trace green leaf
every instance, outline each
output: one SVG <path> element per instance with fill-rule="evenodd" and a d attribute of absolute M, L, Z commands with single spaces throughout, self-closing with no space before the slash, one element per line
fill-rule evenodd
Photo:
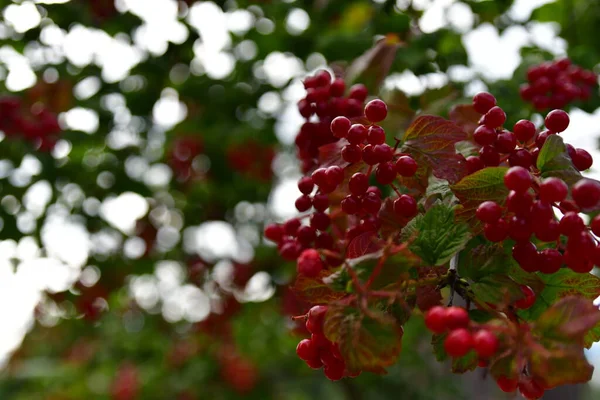
<path fill-rule="evenodd" d="M 368 315 L 364 314 L 360 309 L 344 304 L 330 305 L 325 317 L 324 332 L 326 337 L 331 341 L 337 343 L 349 369 L 354 370 L 364 370 L 378 372 L 395 363 L 400 354 L 403 329 L 392 316 L 372 309 Z"/>
<path fill-rule="evenodd" d="M 466 372 L 471 371 L 477 368 L 479 359 L 477 354 L 474 350 L 470 350 L 466 355 L 461 357 L 453 358 L 451 371 L 452 370 L 453 373 L 457 373 L 461 374 Z"/>
<path fill-rule="evenodd" d="M 415 224 L 415 228 L 418 234 L 409 247 L 411 251 L 423 259 L 424 262 L 430 265 L 442 265 L 448 262 L 453 255 L 464 247 L 470 238 L 470 234 L 467 225 L 463 223 L 458 223 L 455 221 L 454 210 L 449 206 L 441 204 L 435 206 L 428 210 L 424 216 L 419 217 Z"/>
<path fill-rule="evenodd" d="M 536 321 L 532 330 L 536 334 L 542 336 L 547 339 L 570 343 L 574 342 L 582 344 L 586 333 L 600 322 L 600 309 L 593 304 L 592 300 L 577 296 L 569 296 L 562 299 L 546 310 Z"/>
<path fill-rule="evenodd" d="M 434 355 L 437 361 L 441 362 L 447 360 L 448 356 L 444 348 L 444 342 L 448 334 L 444 333 L 442 334 L 433 334 L 431 342 L 432 346 Z"/>
<path fill-rule="evenodd" d="M 428 115 L 424 115 L 416 118 L 406 131 L 403 137 L 404 145 L 402 149 L 424 162 L 432 168 L 434 176 L 441 179 L 444 179 L 451 183 L 456 183 L 467 174 L 466 163 L 461 155 L 456 152 L 455 144 L 467 139 L 467 135 L 459 126 L 452 122 L 440 117 Z"/>
<path fill-rule="evenodd" d="M 313 278 L 306 277 L 305 275 L 299 275 L 297 276 L 292 289 L 299 299 L 315 304 L 324 304 L 342 298 L 345 294 L 344 292 L 336 291 L 331 288 L 326 282 L 328 277 L 331 281 L 332 276 L 339 273 L 332 273 L 330 271 L 322 271 L 317 277 Z"/>
<path fill-rule="evenodd" d="M 543 178 L 552 177 L 557 177 L 565 181 L 569 186 L 581 179 L 582 175 L 574 166 L 568 154 L 562 138 L 557 134 L 553 134 L 548 136 L 539 154 L 537 161 L 537 167 L 540 171 Z"/>
<path fill-rule="evenodd" d="M 581 346 L 573 345 L 546 345 L 544 352 L 534 352 L 530 358 L 528 367 L 530 374 L 543 381 L 545 387 L 548 389 L 563 385 L 585 383 L 591 379 L 594 368 L 588 362 Z"/>
<path fill-rule="evenodd" d="M 530 321 L 535 320 L 547 309 L 558 300 L 565 297 L 574 295 L 593 300 L 600 295 L 600 278 L 591 274 L 578 274 L 567 268 L 563 268 L 552 274 L 538 274 L 544 284 L 544 289 L 537 293 L 537 299 L 534 305 L 529 309 L 519 311 L 519 315 L 523 318 Z"/>

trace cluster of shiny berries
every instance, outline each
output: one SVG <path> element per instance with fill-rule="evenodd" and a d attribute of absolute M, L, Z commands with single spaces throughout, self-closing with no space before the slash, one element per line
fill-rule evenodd
<path fill-rule="evenodd" d="M 341 354 L 337 345 L 329 341 L 325 336 L 323 332 L 324 317 L 328 307 L 322 305 L 318 305 L 311 308 L 306 317 L 306 328 L 311 334 L 310 339 L 302 339 L 297 346 L 296 351 L 300 359 L 304 360 L 309 367 L 315 369 L 319 369 L 323 367 L 324 373 L 327 378 L 333 381 L 339 380 L 346 376 L 351 377 L 355 377 L 359 375 L 361 371 L 349 371 Z"/>
<path fill-rule="evenodd" d="M 577 211 L 593 208 L 600 203 L 600 182 L 588 179 L 581 179 L 570 188 L 573 201 L 566 200 L 569 190 L 567 184 L 559 178 L 550 177 L 538 182 L 527 169 L 520 167 L 511 167 L 504 177 L 505 186 L 510 190 L 504 208 L 492 201 L 486 201 L 479 206 L 476 212 L 477 219 L 485 223 L 484 234 L 487 239 L 493 242 L 500 242 L 509 237 L 517 242 L 512 249 L 513 257 L 525 271 L 532 272 L 538 271 L 549 274 L 556 272 L 565 264 L 575 272 L 582 273 L 590 272 L 594 265 L 600 265 L 600 247 L 590 231 L 597 235 L 600 234 L 600 217 L 595 217 L 588 228 Z M 539 251 L 531 239 L 532 235 L 542 242 L 555 243 L 555 247 L 549 247 Z M 558 220 L 554 211 L 555 207 L 564 215 Z M 561 242 L 561 236 L 566 237 L 566 246 Z"/>
<path fill-rule="evenodd" d="M 16 97 L 6 96 L 0 98 L 0 129 L 9 138 L 22 138 L 32 143 L 37 148 L 42 151 L 51 151 L 54 147 L 61 133 L 61 129 L 56 115 L 38 103 L 30 107 L 24 107 L 20 99 Z"/>
<path fill-rule="evenodd" d="M 525 399 L 534 400 L 542 398 L 546 389 L 543 384 L 534 378 L 525 374 L 521 374 L 520 378 L 508 378 L 503 376 L 496 379 L 497 384 L 501 390 L 507 393 L 513 393 L 518 389 L 521 394 Z"/>
<path fill-rule="evenodd" d="M 534 124 L 528 120 L 519 120 L 513 127 L 512 131 L 503 128 L 507 116 L 501 107 L 497 106 L 495 97 L 488 92 L 480 92 L 473 97 L 473 106 L 476 112 L 483 114 L 476 129 L 473 134 L 474 141 L 481 146 L 478 156 L 471 156 L 466 158 L 468 171 L 472 173 L 489 166 L 497 166 L 506 163 L 511 166 L 520 166 L 527 169 L 535 167 L 539 153 L 549 135 L 556 134 L 565 131 L 570 122 L 568 114 L 562 110 L 554 110 L 549 113 L 545 120 L 546 129 L 538 133 Z M 575 167 L 582 171 L 591 167 L 592 159 L 589 153 L 582 149 L 576 149 L 567 143 L 566 147 Z"/>
<path fill-rule="evenodd" d="M 444 348 L 447 354 L 452 357 L 460 357 L 465 356 L 470 350 L 475 350 L 480 360 L 480 365 L 486 365 L 486 361 L 498 352 L 499 341 L 495 334 L 486 328 L 472 326 L 467 310 L 463 308 L 454 306 L 449 307 L 435 306 L 427 311 L 425 318 L 425 324 L 430 331 L 438 335 L 447 333 L 444 343 Z"/>
<path fill-rule="evenodd" d="M 522 99 L 533 104 L 534 108 L 541 111 L 551 108 L 559 109 L 564 107 L 574 101 L 580 100 L 584 101 L 589 99 L 593 88 L 597 83 L 597 77 L 593 72 L 572 64 L 568 58 L 564 58 L 556 61 L 543 63 L 529 68 L 527 72 L 527 77 L 528 83 L 521 86 L 520 93 Z"/>
<path fill-rule="evenodd" d="M 306 214 L 299 218 L 293 218 L 280 225 L 272 223 L 265 228 L 265 237 L 278 244 L 279 253 L 284 259 L 291 260 L 297 259 L 298 273 L 311 277 L 317 276 L 322 269 L 328 266 L 337 266 L 342 262 L 339 257 L 328 256 L 322 257 L 323 252 L 317 250 L 325 250 L 337 252 L 360 234 L 377 231 L 382 226 L 378 215 L 382 205 L 382 192 L 378 187 L 369 185 L 371 174 L 379 185 L 391 185 L 398 196 L 393 203 L 393 210 L 400 218 L 413 218 L 418 212 L 416 200 L 408 194 L 402 194 L 393 184 L 398 176 L 409 177 L 415 175 L 418 165 L 410 155 L 400 153 L 385 143 L 385 130 L 376 124 L 387 117 L 387 106 L 383 101 L 376 99 L 369 102 L 360 113 L 371 123 L 367 125 L 353 122 L 345 116 L 338 116 L 331 121 L 329 130 L 336 139 L 341 141 L 340 151 L 341 165 L 332 165 L 315 169 L 311 174 L 303 177 L 298 182 L 298 188 L 302 195 L 296 199 L 295 204 L 298 211 Z M 328 211 L 330 204 L 329 194 L 339 189 L 347 190 L 347 194 L 341 201 L 341 211 L 346 215 L 356 217 L 356 223 L 349 226 L 335 242 L 330 232 L 331 217 Z M 350 176 L 346 169 L 351 166 L 354 171 L 357 164 L 367 172 L 357 172 Z M 301 220 L 309 220 L 304 225 Z"/>
<path fill-rule="evenodd" d="M 327 70 L 320 70 L 315 75 L 305 79 L 304 84 L 306 95 L 298 104 L 299 112 L 306 120 L 296 138 L 297 155 L 301 162 L 302 170 L 306 173 L 316 166 L 320 146 L 335 142 L 340 139 L 333 135 L 330 129 L 331 122 L 335 117 L 342 116 L 353 118 L 362 116 L 364 103 L 368 95 L 367 88 L 361 84 L 356 84 L 349 89 L 347 95 L 345 81 L 341 78 L 333 78 Z"/>

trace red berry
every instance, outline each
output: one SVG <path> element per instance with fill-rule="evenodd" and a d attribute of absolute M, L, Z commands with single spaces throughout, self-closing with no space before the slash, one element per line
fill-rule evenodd
<path fill-rule="evenodd" d="M 270 224 L 265 227 L 264 234 L 266 238 L 272 241 L 277 243 L 281 241 L 284 231 L 283 233 L 283 229 L 280 225 L 274 224 Z"/>
<path fill-rule="evenodd" d="M 547 226 L 549 222 L 554 216 L 553 208 L 549 203 L 539 200 L 532 205 L 529 218 L 535 230 L 539 227 Z"/>
<path fill-rule="evenodd" d="M 476 217 L 481 221 L 487 223 L 495 223 L 502 215 L 502 208 L 496 203 L 492 201 L 486 201 L 481 203 L 477 209 L 476 213 Z"/>
<path fill-rule="evenodd" d="M 532 154 L 528 150 L 524 149 L 518 149 L 513 151 L 509 157 L 508 160 L 510 166 L 520 166 L 526 169 L 528 169 L 534 164 L 534 160 Z"/>
<path fill-rule="evenodd" d="M 310 220 L 310 226 L 311 226 L 316 229 L 322 231 L 324 231 L 329 227 L 330 223 L 330 219 L 329 215 L 323 212 L 316 212 L 311 215 Z"/>
<path fill-rule="evenodd" d="M 315 347 L 313 342 L 309 339 L 302 339 L 298 344 L 296 350 L 297 356 L 302 360 L 306 361 L 311 360 L 317 357 L 318 355 L 317 349 Z"/>
<path fill-rule="evenodd" d="M 515 148 L 517 143 L 516 136 L 512 132 L 504 131 L 498 134 L 494 143 L 494 147 L 501 153 L 511 153 Z"/>
<path fill-rule="evenodd" d="M 528 192 L 520 192 L 510 191 L 507 200 L 506 205 L 508 210 L 515 213 L 519 216 L 524 217 L 528 216 L 533 203 L 533 199 L 532 195 Z"/>
<path fill-rule="evenodd" d="M 357 145 L 363 143 L 367 137 L 368 130 L 364 125 L 360 124 L 353 124 L 349 130 L 346 138 L 350 144 L 355 144 Z"/>
<path fill-rule="evenodd" d="M 361 207 L 362 211 L 368 214 L 376 214 L 379 212 L 382 203 L 380 198 L 374 193 L 369 192 L 363 196 L 361 203 Z"/>
<path fill-rule="evenodd" d="M 425 315 L 425 324 L 428 329 L 432 332 L 436 334 L 440 334 L 446 331 L 447 327 L 446 322 L 446 308 L 441 306 L 435 306 L 429 309 Z"/>
<path fill-rule="evenodd" d="M 592 231 L 596 236 L 600 236 L 600 215 L 596 215 L 592 220 L 590 224 L 590 227 Z"/>
<path fill-rule="evenodd" d="M 492 242 L 500 242 L 504 240 L 508 235 L 508 225 L 505 220 L 500 219 L 494 223 L 489 223 L 485 224 L 484 229 L 484 235 L 486 239 Z"/>
<path fill-rule="evenodd" d="M 563 261 L 563 257 L 561 253 L 557 250 L 553 249 L 545 249 L 540 252 L 539 261 L 540 259 L 540 268 L 539 268 L 542 273 L 549 274 L 554 273 L 560 270 Z"/>
<path fill-rule="evenodd" d="M 414 176 L 418 168 L 416 161 L 412 157 L 408 156 L 400 156 L 396 161 L 395 166 L 396 172 L 402 176 L 406 177 L 410 177 Z"/>
<path fill-rule="evenodd" d="M 554 177 L 550 177 L 545 179 L 544 179 L 539 188 L 539 195 L 541 200 L 551 203 L 563 201 L 567 196 L 568 192 L 568 187 L 565 182 L 558 178 Z"/>
<path fill-rule="evenodd" d="M 388 162 L 383 162 L 378 165 L 375 171 L 375 175 L 377 182 L 383 185 L 391 184 L 395 179 L 397 174 L 395 168 L 393 164 Z"/>
<path fill-rule="evenodd" d="M 318 193 L 313 197 L 312 202 L 313 207 L 318 211 L 325 211 L 329 206 L 329 198 L 326 194 L 320 193 Z"/>
<path fill-rule="evenodd" d="M 454 330 L 449 333 L 444 342 L 444 348 L 447 353 L 452 357 L 461 357 L 467 354 L 471 349 L 473 345 L 473 340 L 471 335 L 468 330 L 463 328 L 459 328 Z"/>
<path fill-rule="evenodd" d="M 481 148 L 479 152 L 479 156 L 481 160 L 485 166 L 498 166 L 500 163 L 500 156 L 497 150 L 492 146 L 487 145 Z"/>
<path fill-rule="evenodd" d="M 353 174 L 349 181 L 349 189 L 352 194 L 358 196 L 364 194 L 367 190 L 369 186 L 369 181 L 367 176 L 362 173 L 358 172 Z"/>
<path fill-rule="evenodd" d="M 570 120 L 568 115 L 565 111 L 561 110 L 554 110 L 548 113 L 545 119 L 545 125 L 547 129 L 553 132 L 557 133 L 565 131 L 569 125 Z"/>
<path fill-rule="evenodd" d="M 344 95 L 345 89 L 345 82 L 344 80 L 340 78 L 336 78 L 331 84 L 329 91 L 330 95 L 333 97 L 341 97 Z"/>
<path fill-rule="evenodd" d="M 316 277 L 320 273 L 324 266 L 319 254 L 316 250 L 312 249 L 307 249 L 302 252 L 298 258 L 297 263 L 297 270 L 298 274 L 303 275 L 309 277 Z"/>
<path fill-rule="evenodd" d="M 300 192 L 306 195 L 307 195 L 311 194 L 314 188 L 314 184 L 311 177 L 305 176 L 300 179 L 298 183 L 298 188 Z"/>
<path fill-rule="evenodd" d="M 297 231 L 301 224 L 300 220 L 295 218 L 289 220 L 284 223 L 283 227 L 285 234 L 292 236 L 295 236 Z"/>
<path fill-rule="evenodd" d="M 306 323 L 306 327 L 308 331 L 312 334 L 323 334 L 323 328 L 324 318 L 327 311 L 329 307 L 322 305 L 316 305 L 311 308 L 308 313 L 308 317 Z"/>
<path fill-rule="evenodd" d="M 546 242 L 553 242 L 559 239 L 560 233 L 559 222 L 555 220 L 549 220 L 546 226 L 535 226 L 534 229 L 535 236 L 541 241 Z"/>
<path fill-rule="evenodd" d="M 498 349 L 499 342 L 496 336 L 490 331 L 485 329 L 482 329 L 473 335 L 473 346 L 475 350 L 480 358 L 489 358 L 495 355 Z"/>
<path fill-rule="evenodd" d="M 572 196 L 577 205 L 582 209 L 591 208 L 597 205 L 600 200 L 600 182 L 588 179 L 580 179 L 571 189 Z"/>
<path fill-rule="evenodd" d="M 360 210 L 360 203 L 359 199 L 352 195 L 347 195 L 341 202 L 341 207 L 343 212 L 349 215 L 353 215 L 358 213 Z"/>
<path fill-rule="evenodd" d="M 342 182 L 344 178 L 344 170 L 340 167 L 336 165 L 335 165 L 328 167 L 326 170 L 326 178 L 329 184 L 333 186 L 337 186 L 342 183 Z"/>
<path fill-rule="evenodd" d="M 369 144 L 362 148 L 362 157 L 364 162 L 369 165 L 373 165 L 378 163 L 380 162 L 379 158 L 375 152 L 375 146 Z"/>
<path fill-rule="evenodd" d="M 521 142 L 526 142 L 530 140 L 535 136 L 536 130 L 535 125 L 531 121 L 527 120 L 520 120 L 513 126 L 513 131 L 517 139 Z"/>
<path fill-rule="evenodd" d="M 467 310 L 461 307 L 452 306 L 447 308 L 446 313 L 446 324 L 448 329 L 452 330 L 460 328 L 464 328 L 468 327 L 470 321 L 469 316 Z"/>
<path fill-rule="evenodd" d="M 362 84 L 356 84 L 351 87 L 349 91 L 348 98 L 353 99 L 354 99 L 360 102 L 364 102 L 368 94 L 368 91 L 366 87 Z"/>
<path fill-rule="evenodd" d="M 319 369 L 324 366 L 319 356 L 318 356 L 314 358 L 309 360 L 305 360 L 306 363 L 310 368 L 315 369 Z"/>
<path fill-rule="evenodd" d="M 560 221 L 559 226 L 561 234 L 567 236 L 571 236 L 576 234 L 582 231 L 585 227 L 583 220 L 579 217 L 578 213 L 573 211 L 569 211 L 563 215 Z"/>
<path fill-rule="evenodd" d="M 484 115 L 483 120 L 483 124 L 491 128 L 496 128 L 500 127 L 505 123 L 506 119 L 506 114 L 499 106 L 494 106 Z"/>
<path fill-rule="evenodd" d="M 484 168 L 486 166 L 485 165 L 479 156 L 470 156 L 466 158 L 467 169 L 469 174 L 471 174 Z"/>
<path fill-rule="evenodd" d="M 374 99 L 366 104 L 364 111 L 367 119 L 371 122 L 376 123 L 381 121 L 385 119 L 387 115 L 387 105 L 382 100 L 378 99 Z"/>
<path fill-rule="evenodd" d="M 362 158 L 362 152 L 361 148 L 357 145 L 355 145 L 349 144 L 344 146 L 341 151 L 342 157 L 346 162 L 353 163 L 360 162 Z"/>
<path fill-rule="evenodd" d="M 553 134 L 553 133 L 547 130 L 540 132 L 536 137 L 535 142 L 536 146 L 540 149 L 542 149 L 549 135 Z"/>
<path fill-rule="evenodd" d="M 563 257 L 565 264 L 573 271 L 577 273 L 589 273 L 593 268 L 593 263 L 589 259 L 582 257 L 578 254 L 574 254 L 567 250 L 564 254 Z"/>
<path fill-rule="evenodd" d="M 351 126 L 351 122 L 347 117 L 340 116 L 333 119 L 330 126 L 331 131 L 334 136 L 340 138 L 345 138 L 348 133 Z"/>
<path fill-rule="evenodd" d="M 521 290 L 523 297 L 519 300 L 514 303 L 515 307 L 519 309 L 528 309 L 534 304 L 536 300 L 536 296 L 534 291 L 530 287 L 525 285 L 521 285 Z"/>
<path fill-rule="evenodd" d="M 345 369 L 345 364 L 343 361 L 339 361 L 329 365 L 326 365 L 324 369 L 324 373 L 327 378 L 332 381 L 337 381 L 343 378 Z"/>
<path fill-rule="evenodd" d="M 309 226 L 304 225 L 299 228 L 297 232 L 297 240 L 302 244 L 307 246 L 315 240 L 316 236 L 316 230 L 313 228 Z"/>
<path fill-rule="evenodd" d="M 473 134 L 473 138 L 477 144 L 483 145 L 489 145 L 493 144 L 497 136 L 495 129 L 484 125 L 480 125 L 482 126 L 477 127 Z"/>
<path fill-rule="evenodd" d="M 521 193 L 527 191 L 531 187 L 532 181 L 532 177 L 529 171 L 522 167 L 517 166 L 515 167 L 511 167 L 506 173 L 504 177 L 504 183 L 507 188 L 516 192 Z"/>
<path fill-rule="evenodd" d="M 300 212 L 303 212 L 309 210 L 312 206 L 312 201 L 309 195 L 302 195 L 296 199 L 295 204 L 296 209 Z"/>
<path fill-rule="evenodd" d="M 582 149 L 576 149 L 573 158 L 572 156 L 572 161 L 574 165 L 578 170 L 583 171 L 588 169 L 592 166 L 593 162 L 593 158 L 586 150 Z"/>
<path fill-rule="evenodd" d="M 544 394 L 544 388 L 531 377 L 528 377 L 521 380 L 518 385 L 520 393 L 528 400 L 533 400 L 540 399 Z"/>
<path fill-rule="evenodd" d="M 279 253 L 283 259 L 290 261 L 297 259 L 300 254 L 302 248 L 300 244 L 294 240 L 295 241 L 289 241 L 282 244 L 279 250 Z"/>
<path fill-rule="evenodd" d="M 385 144 L 377 144 L 379 145 L 374 145 L 373 150 L 375 155 L 380 163 L 387 162 L 392 160 L 394 155 L 394 151 L 389 145 Z"/>
<path fill-rule="evenodd" d="M 320 187 L 322 186 L 326 186 L 328 182 L 327 181 L 326 169 L 324 168 L 318 168 L 311 174 L 312 182 L 313 180 L 314 184 Z"/>
<path fill-rule="evenodd" d="M 481 92 L 476 94 L 473 98 L 473 106 L 476 112 L 483 114 L 487 113 L 490 109 L 496 105 L 496 100 L 494 96 L 487 92 Z"/>
<path fill-rule="evenodd" d="M 367 190 L 367 193 L 373 193 L 380 199 L 382 196 L 381 190 L 376 186 L 369 186 Z"/>
<path fill-rule="evenodd" d="M 414 198 L 409 195 L 404 194 L 394 200 L 393 207 L 394 212 L 399 215 L 408 218 L 410 218 L 414 216 L 418 213 L 417 204 Z"/>
<path fill-rule="evenodd" d="M 385 131 L 380 126 L 376 125 L 369 126 L 367 138 L 368 143 L 373 144 L 371 145 L 376 145 L 385 143 Z"/>
<path fill-rule="evenodd" d="M 537 271 L 539 266 L 539 262 L 538 253 L 535 245 L 528 241 L 522 241 L 515 244 L 512 249 L 512 255 L 514 259 L 518 262 L 522 269 L 528 272 L 533 272 Z"/>
<path fill-rule="evenodd" d="M 499 387 L 503 392 L 510 393 L 516 391 L 518 384 L 518 380 L 516 379 L 510 379 L 504 376 L 500 376 L 496 381 Z"/>

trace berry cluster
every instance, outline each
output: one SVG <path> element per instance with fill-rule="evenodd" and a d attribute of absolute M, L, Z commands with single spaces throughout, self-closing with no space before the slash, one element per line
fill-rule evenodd
<path fill-rule="evenodd" d="M 339 380 L 346 376 L 355 377 L 359 375 L 361 371 L 349 371 L 346 366 L 337 344 L 331 342 L 324 336 L 323 331 L 324 316 L 327 311 L 327 306 L 318 305 L 311 308 L 307 314 L 306 319 L 306 328 L 311 334 L 311 338 L 301 340 L 297 346 L 296 351 L 299 358 L 305 361 L 310 368 L 317 369 L 324 367 L 324 373 L 327 378 L 333 381 Z"/>
<path fill-rule="evenodd" d="M 273 173 L 271 165 L 275 156 L 275 152 L 272 146 L 265 145 L 253 140 L 247 140 L 245 141 L 228 147 L 226 156 L 229 166 L 234 170 L 250 178 L 267 182 L 271 180 Z"/>
<path fill-rule="evenodd" d="M 15 97 L 6 96 L 0 98 L 0 129 L 10 138 L 21 137 L 31 142 L 41 151 L 51 151 L 54 147 L 58 139 L 61 129 L 56 115 L 37 103 L 29 109 L 25 111 L 20 99 Z"/>
<path fill-rule="evenodd" d="M 495 334 L 488 329 L 483 327 L 479 327 L 470 321 L 469 315 L 466 309 L 454 306 L 449 307 L 435 306 L 427 311 L 425 318 L 425 323 L 428 329 L 436 334 L 442 334 L 447 333 L 444 343 L 444 348 L 447 354 L 453 357 L 461 357 L 467 354 L 471 350 L 475 350 L 481 360 L 480 364 L 485 365 L 485 361 L 496 354 L 499 346 L 499 341 Z"/>
<path fill-rule="evenodd" d="M 587 100 L 590 96 L 593 88 L 597 83 L 597 77 L 593 72 L 572 64 L 568 58 L 564 58 L 556 61 L 543 63 L 529 68 L 527 72 L 528 83 L 521 86 L 520 90 L 520 94 L 523 100 L 531 102 L 535 108 L 540 111 L 550 108 L 563 108 L 570 103 L 577 100 Z"/>
<path fill-rule="evenodd" d="M 282 225 L 272 224 L 266 227 L 264 236 L 278 244 L 280 254 L 284 259 L 291 260 L 298 259 L 298 273 L 314 278 L 326 265 L 337 266 L 342 262 L 339 257 L 327 256 L 324 263 L 317 249 L 338 252 L 343 246 L 362 233 L 375 232 L 380 228 L 381 224 L 378 214 L 382 206 L 382 191 L 376 186 L 370 186 L 370 176 L 373 175 L 376 182 L 381 185 L 390 185 L 398 195 L 393 204 L 393 210 L 399 217 L 412 218 L 417 214 L 417 201 L 411 196 L 400 192 L 394 185 L 397 176 L 410 177 L 416 174 L 418 166 L 416 162 L 411 156 L 399 152 L 384 142 L 386 138 L 385 131 L 376 123 L 385 119 L 387 115 L 387 106 L 383 101 L 376 99 L 369 102 L 364 108 L 364 115 L 371 125 L 353 124 L 346 116 L 338 116 L 331 121 L 329 130 L 333 137 L 342 142 L 340 154 L 342 161 L 348 163 L 345 167 L 337 165 L 317 168 L 309 175 L 302 177 L 298 183 L 298 188 L 302 194 L 294 203 L 299 212 L 314 211 L 303 217 L 309 219 L 309 225 L 303 225 L 300 218 L 292 218 Z M 331 216 L 326 212 L 330 206 L 329 194 L 341 188 L 349 192 L 341 202 L 341 211 L 348 216 L 355 216 L 354 223 L 347 225 L 342 237 L 334 237 L 329 231 L 332 224 Z M 367 172 L 356 172 L 348 178 L 346 169 L 350 166 L 359 168 Z"/>
<path fill-rule="evenodd" d="M 325 70 L 321 70 L 314 75 L 305 79 L 304 84 L 306 95 L 298 104 L 299 112 L 306 120 L 296 138 L 297 153 L 302 165 L 302 169 L 305 173 L 315 168 L 320 146 L 335 142 L 339 139 L 333 135 L 330 129 L 331 122 L 335 117 L 342 116 L 350 118 L 358 117 L 362 115 L 364 103 L 368 94 L 367 88 L 361 84 L 353 85 L 345 97 L 346 87 L 345 81 L 341 78 L 332 79 L 331 74 Z M 317 119 L 313 118 L 316 114 Z"/>

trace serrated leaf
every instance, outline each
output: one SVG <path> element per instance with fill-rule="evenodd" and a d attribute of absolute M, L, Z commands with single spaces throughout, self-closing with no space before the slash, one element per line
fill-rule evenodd
<path fill-rule="evenodd" d="M 375 46 L 368 50 L 362 55 L 353 61 L 349 68 L 347 69 L 345 78 L 347 83 L 360 82 L 364 83 L 371 91 L 376 93 L 381 83 L 388 73 L 395 59 L 397 51 L 403 45 L 398 36 L 391 34 L 386 37 L 378 41 Z"/>
<path fill-rule="evenodd" d="M 471 285 L 471 287 L 476 299 L 479 301 L 492 304 L 499 304 L 506 300 L 510 302 L 513 302 L 524 297 L 520 288 L 521 285 L 517 283 L 506 274 L 501 275 L 499 274 L 483 277 Z"/>
<path fill-rule="evenodd" d="M 466 247 L 460 254 L 458 260 L 458 265 L 457 269 L 460 276 L 466 278 L 476 281 L 484 277 L 497 274 L 506 273 L 506 267 L 511 261 L 512 257 L 505 252 L 504 248 L 500 245 L 488 242 L 479 235 L 470 240 Z"/>
<path fill-rule="evenodd" d="M 544 352 L 534 352 L 530 358 L 528 367 L 530 374 L 543 382 L 545 388 L 550 389 L 560 385 L 586 383 L 591 379 L 594 367 L 590 365 L 586 358 L 581 346 L 575 345 L 550 345 L 546 344 Z"/>
<path fill-rule="evenodd" d="M 395 363 L 401 353 L 403 329 L 392 316 L 373 310 L 367 315 L 357 308 L 343 304 L 330 306 L 325 316 L 324 331 L 326 337 L 331 341 L 337 343 L 346 363 L 347 368 L 354 370 L 378 371 Z"/>
<path fill-rule="evenodd" d="M 292 287 L 293 292 L 300 300 L 315 304 L 325 304 L 342 298 L 347 293 L 333 290 L 324 280 L 334 274 L 329 270 L 323 270 L 316 278 L 310 278 L 304 275 L 298 275 Z"/>
<path fill-rule="evenodd" d="M 348 245 L 346 252 L 346 259 L 353 259 L 361 257 L 379 251 L 383 245 L 380 239 L 378 239 L 375 232 L 366 232 L 359 235 L 352 239 Z"/>
<path fill-rule="evenodd" d="M 545 311 L 535 322 L 532 331 L 546 339 L 569 343 L 578 343 L 583 344 L 584 338 L 588 331 L 600 322 L 600 310 L 593 304 L 592 300 L 577 296 L 570 296 L 561 299 Z"/>
<path fill-rule="evenodd" d="M 544 311 L 558 300 L 565 297 L 574 295 L 593 300 L 600 295 L 600 278 L 591 274 L 578 274 L 567 268 L 563 268 L 552 274 L 538 274 L 539 278 L 544 282 L 544 289 L 536 294 L 537 299 L 534 305 L 529 309 L 520 311 L 519 315 L 523 318 L 530 321 L 536 320 Z"/>
<path fill-rule="evenodd" d="M 403 137 L 404 144 L 402 149 L 427 163 L 432 169 L 433 174 L 438 178 L 447 180 L 451 183 L 456 183 L 467 174 L 466 163 L 463 157 L 456 152 L 455 144 L 459 142 L 468 139 L 466 133 L 457 125 L 452 122 L 440 117 L 428 115 L 424 115 L 416 118 L 406 131 Z"/>
<path fill-rule="evenodd" d="M 482 115 L 475 111 L 472 104 L 460 104 L 453 106 L 449 113 L 449 118 L 466 132 L 470 138 L 475 130 L 479 125 L 478 123 Z"/>
<path fill-rule="evenodd" d="M 411 251 L 423 259 L 424 262 L 429 265 L 442 265 L 448 262 L 452 256 L 466 245 L 470 237 L 470 233 L 466 224 L 455 222 L 454 209 L 446 205 L 441 204 L 435 206 L 428 210 L 426 214 L 416 222 L 416 229 L 419 233 L 409 247 Z"/>
<path fill-rule="evenodd" d="M 537 167 L 540 171 L 543 178 L 552 177 L 560 178 L 570 186 L 579 180 L 582 176 L 580 172 L 575 168 L 569 156 L 562 138 L 557 134 L 553 134 L 548 136 L 538 156 L 537 163 Z"/>

